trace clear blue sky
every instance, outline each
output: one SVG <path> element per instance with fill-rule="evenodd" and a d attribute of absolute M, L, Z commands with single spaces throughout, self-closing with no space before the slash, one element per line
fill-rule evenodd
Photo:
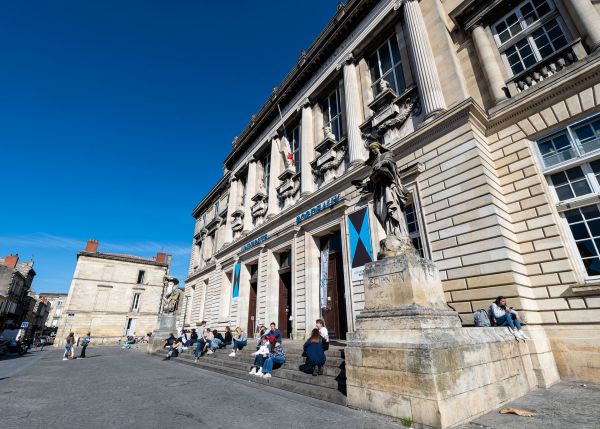
<path fill-rule="evenodd" d="M 22 261 L 34 257 L 37 276 L 33 285 L 34 291 L 68 291 L 77 256 L 88 238 L 99 239 L 101 251 L 152 256 L 161 249 L 173 255 L 172 273 L 182 279 L 186 276 L 193 230 L 192 209 L 222 175 L 222 161 L 231 148 L 232 138 L 240 132 L 309 45 L 335 13 L 337 0 L 219 1 L 116 0 L 88 1 L 4 1 L 0 13 L 0 188 L 0 255 L 18 253 Z"/>

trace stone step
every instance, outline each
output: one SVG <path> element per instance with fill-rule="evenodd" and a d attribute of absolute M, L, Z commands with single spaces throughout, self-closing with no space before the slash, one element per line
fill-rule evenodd
<path fill-rule="evenodd" d="M 340 347 L 336 347 L 332 346 L 330 349 L 325 352 L 328 360 L 336 358 L 343 360 L 345 356 L 344 353 L 344 348 Z M 284 347 L 284 351 L 286 355 L 299 355 L 299 356 L 303 353 L 303 349 L 301 345 L 291 345 L 286 344 Z M 257 348 L 252 344 L 250 344 L 237 353 L 245 353 L 249 354 L 255 352 Z M 217 352 L 222 352 L 227 351 L 227 355 L 232 352 L 231 346 L 228 346 L 224 349 L 217 350 Z M 190 346 L 187 351 L 191 351 L 193 354 L 194 346 Z"/>
<path fill-rule="evenodd" d="M 345 371 L 342 369 L 324 366 L 323 376 L 315 377 L 308 373 L 302 372 L 299 366 L 290 366 L 287 361 L 279 368 L 274 369 L 272 376 L 297 381 L 345 391 Z M 205 362 L 211 364 L 229 367 L 249 372 L 253 361 L 246 361 L 229 358 L 226 359 L 210 355 L 199 358 L 198 363 Z M 193 355 L 183 354 L 179 358 L 185 360 L 195 361 Z"/>
<path fill-rule="evenodd" d="M 238 360 L 251 363 L 253 362 L 254 358 L 251 351 L 242 350 L 237 352 L 235 357 L 231 357 L 227 356 L 231 353 L 231 349 L 221 349 L 215 351 L 215 353 L 211 355 L 205 355 L 202 357 L 225 357 L 230 360 Z M 293 366 L 299 366 L 305 364 L 305 359 L 300 353 L 296 354 L 291 354 L 286 351 L 286 364 Z M 325 367 L 341 369 L 344 364 L 344 359 L 340 358 L 330 357 L 326 351 L 327 361 Z M 187 349 L 183 354 L 189 354 L 193 356 L 193 350 Z"/>
<path fill-rule="evenodd" d="M 171 361 L 182 364 L 186 364 L 248 381 L 273 387 L 337 404 L 346 405 L 346 395 L 339 390 L 317 384 L 304 382 L 308 380 L 330 378 L 324 376 L 314 377 L 311 375 L 300 373 L 298 375 L 310 377 L 299 380 L 293 380 L 275 375 L 278 370 L 274 371 L 274 376 L 270 379 L 266 379 L 248 374 L 248 370 L 242 370 L 228 366 L 222 365 L 223 361 L 200 359 L 198 363 L 194 363 L 193 359 L 186 358 L 175 358 Z M 151 355 L 160 358 L 164 358 L 164 351 L 157 351 Z"/>

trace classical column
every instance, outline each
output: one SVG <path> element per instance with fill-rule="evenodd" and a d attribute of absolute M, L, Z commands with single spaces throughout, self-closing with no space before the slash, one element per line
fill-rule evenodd
<path fill-rule="evenodd" d="M 478 24 L 472 29 L 472 36 L 479 60 L 484 72 L 485 77 L 491 92 L 495 104 L 507 98 L 503 89 L 505 84 L 501 70 L 496 58 L 494 49 L 482 25 Z"/>
<path fill-rule="evenodd" d="M 431 46 L 427 35 L 427 31 L 418 0 L 406 0 L 404 3 L 404 13 L 411 54 L 415 68 L 415 79 L 421 95 L 421 105 L 423 106 L 426 119 L 432 117 L 437 113 L 446 109 L 446 106 Z"/>
<path fill-rule="evenodd" d="M 269 189 L 267 190 L 268 198 L 268 204 L 267 217 L 273 217 L 279 212 L 279 203 L 277 195 L 277 187 L 279 183 L 279 179 L 278 178 L 281 173 L 281 155 L 279 151 L 280 136 L 273 136 L 271 139 L 270 168 L 270 173 Z"/>
<path fill-rule="evenodd" d="M 244 226 L 243 231 L 248 232 L 252 230 L 253 226 L 252 218 L 251 207 L 253 203 L 251 199 L 256 193 L 256 183 L 257 179 L 256 168 L 256 159 L 252 156 L 249 161 L 246 185 L 246 190 L 244 204 Z"/>
<path fill-rule="evenodd" d="M 315 144 L 314 139 L 314 131 L 313 110 L 310 102 L 307 98 L 301 107 L 301 190 L 301 195 L 303 196 L 314 192 L 315 187 L 312 170 L 310 162 L 314 160 L 315 154 L 314 148 Z"/>
<path fill-rule="evenodd" d="M 582 34 L 582 37 L 588 46 L 590 51 L 594 51 L 600 47 L 600 17 L 596 9 L 593 5 L 591 0 L 566 0 L 565 5 L 579 30 Z"/>
<path fill-rule="evenodd" d="M 362 121 L 362 111 L 360 97 L 360 88 L 357 73 L 357 68 L 353 57 L 351 54 L 343 61 L 343 77 L 344 85 L 345 109 L 350 166 L 360 166 L 367 158 L 367 151 L 364 145 L 359 127 Z"/>
<path fill-rule="evenodd" d="M 228 203 L 226 218 L 225 230 L 224 243 L 227 244 L 231 243 L 233 239 L 233 233 L 231 228 L 232 218 L 232 213 L 237 210 L 238 194 L 238 180 L 234 175 L 230 180 Z"/>

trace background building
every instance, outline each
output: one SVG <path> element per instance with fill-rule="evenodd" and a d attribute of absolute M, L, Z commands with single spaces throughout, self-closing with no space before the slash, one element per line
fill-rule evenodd
<path fill-rule="evenodd" d="M 537 348 L 536 372 L 552 371 L 555 362 L 562 377 L 600 382 L 600 208 L 597 201 L 600 188 L 600 4 L 587 0 L 465 1 L 410 0 L 348 0 L 321 33 L 233 143 L 232 151 L 224 161 L 224 176 L 192 212 L 196 220 L 186 294 L 186 326 L 207 320 L 211 326 L 238 325 L 252 331 L 257 325 L 277 321 L 285 336 L 306 337 L 317 317 L 324 317 L 333 337 L 344 338 L 363 306 L 362 266 L 377 256 L 381 231 L 368 199 L 358 193 L 352 182 L 366 177 L 367 144 L 377 140 L 393 153 L 409 197 L 405 214 L 414 246 L 439 267 L 448 303 L 459 312 L 464 325 L 473 324 L 473 310 L 487 307 L 497 295 L 505 295 L 526 321 Z"/>
<path fill-rule="evenodd" d="M 98 252 L 98 241 L 90 240 L 84 251 L 78 253 L 76 266 L 73 278 L 60 319 L 57 335 L 60 343 L 70 331 L 82 336 L 90 331 L 95 342 L 114 342 L 126 335 L 145 335 L 152 332 L 155 327 L 164 285 L 163 280 L 168 273 L 171 257 L 163 253 L 157 253 L 156 257 L 151 259 L 128 255 L 114 254 Z"/>
<path fill-rule="evenodd" d="M 41 299 L 45 300 L 48 306 L 48 316 L 44 325 L 48 328 L 58 328 L 58 324 L 61 317 L 68 294 L 64 293 L 43 293 L 39 295 Z"/>
<path fill-rule="evenodd" d="M 4 328 L 11 323 L 17 326 L 24 322 L 31 305 L 31 301 L 28 294 L 31 289 L 32 281 L 36 274 L 33 268 L 33 261 L 23 263 L 19 261 L 19 255 L 10 255 L 0 259 L 0 329 Z"/>

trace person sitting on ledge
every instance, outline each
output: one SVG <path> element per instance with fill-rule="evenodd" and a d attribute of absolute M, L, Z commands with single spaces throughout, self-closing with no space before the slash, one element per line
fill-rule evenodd
<path fill-rule="evenodd" d="M 168 351 L 164 359 L 165 360 L 170 360 L 171 357 L 176 357 L 179 353 L 177 349 L 181 344 L 180 340 L 175 338 L 173 334 L 171 333 L 169 337 L 166 340 L 164 347 L 168 349 Z"/>
<path fill-rule="evenodd" d="M 233 351 L 229 355 L 229 357 L 235 357 L 236 355 L 237 350 L 242 350 L 247 344 L 247 336 L 243 329 L 239 327 L 236 327 L 234 337 L 232 343 L 232 347 Z"/>
<path fill-rule="evenodd" d="M 272 335 L 269 339 L 270 347 L 270 353 L 268 357 L 265 361 L 262 368 L 263 378 L 271 378 L 272 376 L 273 366 L 277 364 L 279 368 L 285 361 L 285 354 L 282 347 L 281 343 L 277 342 L 275 337 Z"/>
<path fill-rule="evenodd" d="M 231 330 L 229 326 L 226 326 L 225 328 L 225 332 L 223 344 L 223 348 L 225 348 L 227 346 L 232 344 L 233 339 Z"/>
<path fill-rule="evenodd" d="M 490 307 L 490 314 L 495 321 L 497 326 L 508 326 L 511 332 L 517 340 L 520 339 L 524 340 L 529 339 L 523 331 L 522 332 L 521 320 L 516 311 L 511 307 L 507 307 L 506 302 L 506 298 L 502 296 L 498 296 L 494 302 Z"/>
<path fill-rule="evenodd" d="M 323 375 L 323 368 L 322 368 L 326 361 L 326 357 L 324 352 L 325 342 L 318 329 L 314 328 L 312 331 L 310 338 L 306 342 L 303 347 L 307 360 L 307 364 L 312 371 L 312 376 Z"/>
<path fill-rule="evenodd" d="M 261 345 L 257 351 L 252 354 L 255 356 L 254 363 L 250 372 L 248 373 L 251 375 L 262 376 L 263 372 L 262 371 L 262 367 L 265 361 L 269 357 L 270 351 L 270 344 L 268 339 L 265 335 L 261 339 Z"/>

